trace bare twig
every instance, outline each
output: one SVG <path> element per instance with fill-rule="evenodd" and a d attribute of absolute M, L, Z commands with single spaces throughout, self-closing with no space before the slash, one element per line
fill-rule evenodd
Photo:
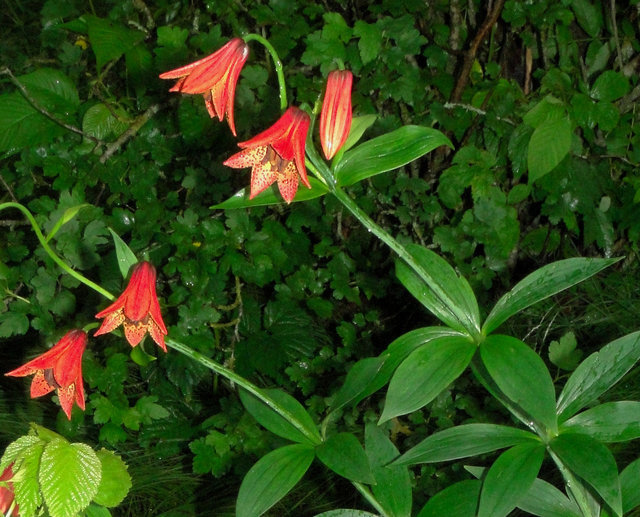
<path fill-rule="evenodd" d="M 14 202 L 18 203 L 18 201 L 13 192 L 11 188 L 1 175 L 0 176 L 0 180 L 7 191 L 9 195 Z"/>
<path fill-rule="evenodd" d="M 616 46 L 618 64 L 621 72 L 623 68 L 622 53 L 619 39 L 618 34 L 616 18 L 616 7 L 615 0 L 610 0 L 611 24 L 612 22 L 613 35 Z"/>
<path fill-rule="evenodd" d="M 16 78 L 8 67 L 2 67 L 0 70 L 0 75 L 8 75 L 11 81 L 18 89 L 22 95 L 33 108 L 40 113 L 58 125 L 68 130 L 92 141 L 97 145 L 102 145 L 101 140 L 85 133 L 80 129 L 61 120 L 40 105 L 29 93 L 23 84 Z"/>
<path fill-rule="evenodd" d="M 468 104 L 448 102 L 444 104 L 444 109 L 453 109 L 458 107 L 477 114 L 480 115 L 485 116 L 487 115 L 487 111 L 473 106 Z M 498 117 L 497 115 L 496 119 L 507 123 L 516 127 L 517 123 L 510 119 L 505 117 Z"/>
<path fill-rule="evenodd" d="M 146 110 L 143 114 L 136 118 L 129 128 L 122 133 L 115 142 L 110 143 L 107 147 L 104 153 L 100 158 L 100 163 L 104 164 L 111 156 L 115 153 L 131 138 L 141 129 L 152 116 L 160 110 L 160 106 L 158 104 L 154 104 Z"/>

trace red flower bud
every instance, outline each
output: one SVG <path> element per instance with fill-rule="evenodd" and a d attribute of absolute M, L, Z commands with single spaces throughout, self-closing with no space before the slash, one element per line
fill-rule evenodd
<path fill-rule="evenodd" d="M 344 144 L 348 136 L 351 127 L 352 115 L 351 93 L 353 77 L 351 72 L 346 70 L 336 70 L 329 73 L 320 119 L 320 138 L 323 151 L 327 159 L 331 159 Z"/>

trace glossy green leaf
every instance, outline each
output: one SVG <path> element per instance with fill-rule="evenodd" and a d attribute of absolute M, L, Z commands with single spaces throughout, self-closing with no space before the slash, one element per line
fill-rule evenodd
<path fill-rule="evenodd" d="M 318 459 L 334 472 L 348 480 L 363 483 L 372 484 L 376 481 L 373 477 L 367 456 L 358 439 L 351 433 L 344 432 L 329 436 L 323 444 L 317 447 L 316 452 Z"/>
<path fill-rule="evenodd" d="M 270 407 L 255 396 L 244 390 L 239 391 L 240 398 L 247 411 L 265 428 L 277 435 L 292 441 L 316 445 L 320 444 L 322 440 L 311 417 L 300 403 L 290 395 L 280 389 L 265 389 L 263 393 L 289 412 L 303 427 L 307 434 L 304 433 Z"/>
<path fill-rule="evenodd" d="M 557 427 L 557 423 L 555 407 L 555 390 L 551 376 L 546 366 L 538 354 L 521 341 L 513 337 L 500 335 L 489 335 L 480 346 L 480 357 L 490 376 L 500 390 L 511 402 L 515 406 L 522 409 L 525 415 L 523 422 L 531 428 L 535 422 L 548 430 L 555 431 Z M 516 416 L 522 419 L 522 415 L 519 411 Z"/>
<path fill-rule="evenodd" d="M 518 507 L 527 512 L 533 515 L 541 517 L 582 517 L 577 504 L 555 487 L 546 481 L 537 478 L 528 491 L 518 503 Z"/>
<path fill-rule="evenodd" d="M 558 457 L 562 463 L 576 475 L 590 485 L 617 514 L 622 515 L 622 504 L 620 486 L 615 459 L 609 450 L 601 443 L 586 435 L 567 433 L 558 436 L 550 442 L 551 449 Z"/>
<path fill-rule="evenodd" d="M 370 488 L 374 495 L 389 515 L 396 517 L 410 517 L 412 505 L 412 486 L 410 473 L 407 466 L 389 466 L 388 463 L 399 456 L 399 451 L 381 428 L 372 423 L 367 423 L 365 429 L 365 448 L 376 484 Z"/>
<path fill-rule="evenodd" d="M 432 128 L 408 125 L 386 134 L 365 142 L 345 153 L 335 169 L 335 178 L 339 186 L 349 186 L 372 176 L 388 171 L 396 169 L 443 145 L 453 147 L 448 138 L 441 132 Z"/>
<path fill-rule="evenodd" d="M 624 514 L 626 514 L 640 505 L 640 458 L 639 458 L 628 465 L 621 473 L 619 477 L 620 481 Z"/>
<path fill-rule="evenodd" d="M 533 433 L 512 427 L 492 424 L 466 424 L 453 427 L 433 434 L 402 455 L 398 460 L 394 461 L 391 465 L 409 465 L 421 463 L 431 463 L 454 460 L 486 453 L 524 443 L 533 442 L 539 442 L 538 437 Z"/>
<path fill-rule="evenodd" d="M 558 399 L 557 411 L 561 423 L 596 399 L 610 388 L 628 372 L 640 358 L 640 332 L 634 332 L 618 339 L 606 345 L 600 350 L 590 355 L 577 367 L 568 380 Z"/>
<path fill-rule="evenodd" d="M 397 369 L 390 382 L 384 409 L 379 422 L 386 421 L 394 417 L 412 412 L 428 404 L 464 371 L 476 350 L 476 346 L 469 338 L 445 336 L 435 339 L 413 351 Z"/>
<path fill-rule="evenodd" d="M 452 328 L 461 332 L 474 333 L 479 329 L 480 325 L 479 311 L 476 298 L 467 281 L 463 277 L 459 277 L 453 268 L 440 256 L 427 248 L 414 244 L 410 244 L 405 248 L 431 277 L 432 283 L 427 286 L 424 280 L 409 266 L 402 260 L 396 260 L 396 275 L 409 292 L 438 318 Z"/>
<path fill-rule="evenodd" d="M 339 151 L 347 151 L 353 147 L 360 139 L 366 130 L 375 123 L 378 115 L 371 114 L 358 116 L 353 117 L 349 134 L 343 146 Z"/>
<path fill-rule="evenodd" d="M 540 469 L 546 449 L 542 443 L 524 443 L 511 448 L 500 455 L 489 469 L 483 482 L 478 513 L 478 517 L 503 517 L 513 510 L 521 499 L 530 489 Z"/>
<path fill-rule="evenodd" d="M 585 434 L 599 441 L 607 443 L 629 441 L 640 437 L 640 402 L 632 401 L 620 401 L 604 403 L 587 410 L 572 417 L 561 426 L 561 432 L 571 432 Z"/>
<path fill-rule="evenodd" d="M 210 207 L 210 209 L 234 209 L 281 204 L 285 204 L 277 189 L 276 185 L 267 189 L 250 200 L 248 188 L 241 189 L 231 197 L 224 201 Z M 311 187 L 309 190 L 305 185 L 300 185 L 293 201 L 294 202 L 305 201 L 326 195 L 329 191 L 325 184 L 313 177 L 308 177 Z"/>
<path fill-rule="evenodd" d="M 101 463 L 95 452 L 87 445 L 79 443 L 69 443 L 60 439 L 49 442 L 45 447 L 41 459 L 41 464 L 38 477 L 42 494 L 48 510 L 51 517 L 75 517 L 78 512 L 87 507 L 97 492 L 101 479 Z"/>
<path fill-rule="evenodd" d="M 528 151 L 528 165 L 529 183 L 532 183 L 553 170 L 567 155 L 571 149 L 572 134 L 571 121 L 566 117 L 556 120 L 548 120 L 544 122 L 535 129 L 529 142 Z"/>
<path fill-rule="evenodd" d="M 483 334 L 489 334 L 499 327 L 504 321 L 526 308 L 583 281 L 621 259 L 571 258 L 549 264 L 538 269 L 516 284 L 510 291 L 500 298 L 485 321 L 482 330 Z"/>
<path fill-rule="evenodd" d="M 112 452 L 105 449 L 102 449 L 96 452 L 101 463 L 102 475 L 98 490 L 93 499 L 94 502 L 105 507 L 114 507 L 120 504 L 128 493 L 132 485 L 131 477 L 127 470 L 127 466 L 119 456 Z"/>
<path fill-rule="evenodd" d="M 109 227 L 114 243 L 119 270 L 124 279 L 127 277 L 131 267 L 138 262 L 138 260 L 127 244 Z"/>
<path fill-rule="evenodd" d="M 430 498 L 417 517 L 476 517 L 476 512 L 482 484 L 480 480 L 466 480 L 451 485 Z"/>
<path fill-rule="evenodd" d="M 612 70 L 606 70 L 596 80 L 591 91 L 591 97 L 598 100 L 606 102 L 614 101 L 627 94 L 630 88 L 630 84 L 628 78 L 620 72 Z"/>
<path fill-rule="evenodd" d="M 292 444 L 275 450 L 262 457 L 249 471 L 244 478 L 240 487 L 236 507 L 236 517 L 257 517 L 261 515 L 288 493 L 297 483 L 309 468 L 315 456 L 313 447 L 305 444 Z"/>
<path fill-rule="evenodd" d="M 357 403 L 361 398 L 363 393 L 365 393 L 389 357 L 388 353 L 377 357 L 361 359 L 354 364 L 350 369 L 343 384 L 329 406 L 329 411 L 335 411 L 351 403 Z"/>
<path fill-rule="evenodd" d="M 351 509 L 337 509 L 317 514 L 313 517 L 379 517 L 379 515 L 364 511 Z"/>

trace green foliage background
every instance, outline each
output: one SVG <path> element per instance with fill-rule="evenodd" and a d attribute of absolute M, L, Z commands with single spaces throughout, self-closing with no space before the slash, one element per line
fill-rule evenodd
<path fill-rule="evenodd" d="M 575 353 L 601 343 L 598 337 L 635 329 L 638 293 L 633 286 L 640 232 L 640 136 L 636 108 L 640 57 L 639 3 L 580 0 L 493 2 L 498 22 L 483 30 L 488 15 L 486 2 L 432 1 L 327 2 L 314 4 L 299 0 L 241 1 L 6 1 L 1 13 L 0 61 L 27 89 L 30 97 L 59 120 L 80 129 L 84 136 L 68 131 L 36 111 L 20 93 L 4 68 L 0 77 L 0 200 L 25 203 L 48 232 L 67 209 L 87 203 L 51 240 L 66 262 L 115 293 L 123 287 L 109 228 L 158 267 L 158 289 L 170 335 L 266 387 L 278 386 L 295 395 L 318 421 L 351 365 L 361 358 L 379 354 L 398 334 L 433 321 L 394 279 L 392 255 L 329 197 L 283 206 L 222 211 L 209 209 L 248 184 L 248 172 L 224 168 L 221 163 L 238 148 L 226 125 L 208 119 L 201 97 L 172 94 L 157 74 L 209 54 L 233 36 L 255 31 L 268 37 L 284 62 L 292 103 L 312 105 L 321 93 L 326 73 L 341 59 L 355 74 L 353 105 L 357 115 L 376 114 L 377 122 L 366 132 L 369 138 L 409 123 L 437 127 L 453 139 L 455 151 L 442 149 L 399 169 L 350 187 L 359 204 L 403 242 L 416 241 L 444 254 L 469 281 L 486 304 L 531 270 L 554 259 L 576 256 L 627 256 L 619 269 L 564 298 L 547 303 L 515 321 L 513 333 L 527 339 L 562 371 L 576 366 Z M 244 411 L 233 387 L 181 355 L 135 356 L 120 337 L 92 341 L 83 365 L 88 393 L 87 411 L 68 423 L 48 400 L 27 402 L 26 385 L 0 378 L 0 412 L 16 426 L 0 426 L 0 439 L 8 441 L 26 430 L 29 420 L 53 426 L 66 437 L 112 447 L 128 461 L 134 485 L 120 512 L 125 515 L 195 515 L 213 511 L 232 514 L 238 481 L 256 459 L 279 443 Z M 41 352 L 74 325 L 82 326 L 106 305 L 97 295 L 61 272 L 37 246 L 31 230 L 15 212 L 0 215 L 1 358 L 6 371 Z M 487 399 L 465 375 L 424 410 L 388 423 L 393 440 L 409 448 L 430 432 L 468 421 L 506 418 L 496 403 Z M 239 140 L 246 140 L 278 118 L 277 85 L 269 57 L 257 49 L 243 70 L 236 95 L 235 113 Z M 318 468 L 273 514 L 302 515 L 361 502 L 326 472 Z M 426 465 L 414 472 L 418 507 L 429 496 L 460 477 L 460 467 Z M 378 418 L 380 398 L 373 397 L 334 424 L 350 431 Z M 633 375 L 627 389 L 638 390 Z"/>

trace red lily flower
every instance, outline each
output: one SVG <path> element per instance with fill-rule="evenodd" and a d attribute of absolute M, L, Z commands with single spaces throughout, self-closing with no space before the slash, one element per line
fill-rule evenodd
<path fill-rule="evenodd" d="M 31 386 L 31 397 L 35 398 L 49 393 L 55 389 L 58 395 L 62 409 L 70 420 L 74 400 L 81 409 L 85 409 L 84 391 L 81 366 L 83 353 L 87 343 L 87 336 L 84 331 L 75 329 L 68 332 L 48 351 L 22 366 L 4 375 L 20 377 L 35 374 Z"/>
<path fill-rule="evenodd" d="M 148 331 L 152 338 L 166 353 L 164 338 L 167 333 L 161 314 L 156 292 L 156 270 L 149 262 L 144 261 L 138 263 L 134 266 L 128 286 L 116 301 L 104 310 L 96 314 L 96 318 L 105 318 L 100 328 L 93 334 L 96 336 L 108 333 L 123 324 L 125 337 L 132 347 L 137 346 Z"/>
<path fill-rule="evenodd" d="M 0 482 L 7 482 L 8 487 L 0 486 L 0 515 L 4 516 L 12 505 L 15 499 L 13 484 L 9 480 L 13 479 L 12 462 L 4 471 L 0 477 Z M 11 517 L 15 517 L 19 516 L 18 507 L 16 504 L 10 514 Z"/>
<path fill-rule="evenodd" d="M 287 203 L 292 202 L 298 187 L 298 176 L 307 187 L 311 188 L 307 177 L 305 165 L 305 143 L 310 121 L 309 115 L 297 107 L 289 107 L 281 117 L 274 125 L 247 141 L 237 144 L 244 150 L 237 153 L 225 161 L 224 165 L 234 168 L 252 167 L 250 200 L 277 181 L 280 192 Z"/>
<path fill-rule="evenodd" d="M 171 71 L 159 75 L 161 79 L 180 79 L 169 91 L 181 92 L 191 94 L 203 94 L 206 106 L 211 118 L 217 117 L 221 122 L 226 114 L 229 126 L 234 136 L 236 135 L 233 110 L 236 84 L 241 70 L 249 55 L 249 46 L 240 38 L 234 38 L 214 53 L 198 61 Z"/>
<path fill-rule="evenodd" d="M 348 136 L 350 130 L 352 119 L 351 93 L 353 76 L 351 72 L 346 70 L 336 70 L 329 73 L 320 119 L 320 136 L 322 148 L 326 158 L 330 160 L 344 144 Z"/>

